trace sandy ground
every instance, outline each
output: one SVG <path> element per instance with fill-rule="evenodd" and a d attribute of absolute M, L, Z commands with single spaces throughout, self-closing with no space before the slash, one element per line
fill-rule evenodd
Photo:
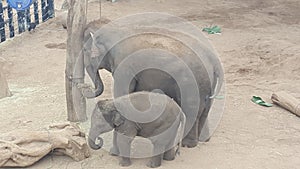
<path fill-rule="evenodd" d="M 185 18 L 200 28 L 212 25 L 218 25 L 222 27 L 222 35 L 206 35 L 220 55 L 225 70 L 226 80 L 226 105 L 223 117 L 218 128 L 209 142 L 200 144 L 195 148 L 191 149 L 183 148 L 180 156 L 173 161 L 163 163 L 161 168 L 172 169 L 190 168 L 217 169 L 245 168 L 250 169 L 295 169 L 300 167 L 300 119 L 279 107 L 266 108 L 253 104 L 250 100 L 253 95 L 258 95 L 270 102 L 270 97 L 273 92 L 285 90 L 300 100 L 300 0 L 294 0 L 230 0 L 222 1 L 212 0 L 208 1 L 188 0 L 184 1 L 168 0 L 146 1 L 121 0 L 116 3 L 103 2 L 103 16 L 114 19 L 130 14 L 153 11 L 165 12 Z M 30 34 L 26 33 L 0 45 L 0 56 L 8 60 L 4 70 L 7 76 L 10 88 L 14 95 L 12 97 L 0 100 L 0 132 L 5 132 L 17 129 L 38 129 L 45 130 L 48 125 L 66 120 L 66 110 L 64 82 L 66 31 L 56 24 L 55 19 L 37 27 L 36 31 Z M 75 162 L 67 157 L 49 155 L 30 168 L 34 169 L 49 168 L 57 169 L 64 168 L 119 168 L 117 158 L 108 155 L 106 151 L 92 151 L 92 157 L 81 162 Z M 96 2 L 91 2 L 87 19 L 92 20 L 99 17 L 99 9 Z M 135 159 L 131 168 L 146 168 L 144 159 Z M 111 76 L 106 72 L 101 72 L 106 86 L 111 86 Z M 111 97 L 111 87 L 107 87 L 101 98 Z M 60 7 L 61 1 L 56 0 L 56 7 Z"/>

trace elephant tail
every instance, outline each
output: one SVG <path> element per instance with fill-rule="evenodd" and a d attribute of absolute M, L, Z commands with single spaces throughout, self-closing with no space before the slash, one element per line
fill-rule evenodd
<path fill-rule="evenodd" d="M 221 91 L 224 79 L 224 75 L 223 70 L 221 66 L 217 67 L 219 68 L 216 68 L 214 72 L 213 87 L 214 88 L 213 91 L 212 96 L 211 94 L 210 99 L 214 99 L 219 93 L 220 95 L 220 91 Z"/>
<path fill-rule="evenodd" d="M 215 93 L 211 94 L 213 95 L 208 98 L 213 99 L 219 94 L 219 93 L 221 89 L 220 78 L 218 77 L 217 76 L 216 81 L 215 87 L 213 92 Z"/>
<path fill-rule="evenodd" d="M 182 146 L 182 141 L 184 136 L 184 132 L 186 121 L 186 117 L 183 111 L 180 111 L 180 124 L 178 128 L 179 137 L 178 140 L 179 138 L 178 142 L 178 146 L 176 150 L 176 154 L 180 155 L 180 149 Z"/>

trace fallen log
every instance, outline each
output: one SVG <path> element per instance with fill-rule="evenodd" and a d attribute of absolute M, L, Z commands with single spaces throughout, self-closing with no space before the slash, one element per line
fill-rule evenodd
<path fill-rule="evenodd" d="M 31 131 L 17 130 L 7 133 L 0 135 L 0 167 L 25 167 L 30 166 L 45 156 L 50 153 L 57 155 L 66 155 L 71 157 L 76 161 L 80 161 L 85 159 L 89 157 L 89 149 L 85 138 L 85 134 L 81 132 L 78 126 L 74 124 L 66 123 L 68 124 L 63 124 L 50 126 L 48 130 L 40 131 Z"/>
<path fill-rule="evenodd" d="M 271 99 L 274 103 L 286 109 L 296 115 L 300 117 L 300 101 L 294 97 L 289 94 L 285 92 L 281 91 L 282 92 L 273 93 Z"/>

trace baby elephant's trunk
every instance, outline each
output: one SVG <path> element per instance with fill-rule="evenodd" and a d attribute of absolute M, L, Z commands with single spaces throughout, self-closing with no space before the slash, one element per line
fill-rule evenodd
<path fill-rule="evenodd" d="M 90 137 L 89 135 L 88 139 L 88 143 L 90 147 L 94 150 L 96 150 L 100 149 L 103 145 L 103 139 L 100 137 Z M 95 143 L 98 142 L 100 143 Z"/>

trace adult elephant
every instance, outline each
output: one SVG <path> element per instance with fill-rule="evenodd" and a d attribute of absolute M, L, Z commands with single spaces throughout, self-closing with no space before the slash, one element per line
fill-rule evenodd
<path fill-rule="evenodd" d="M 173 31 L 167 29 L 143 27 L 129 26 L 130 27 L 104 22 L 95 21 L 89 24 L 85 32 L 84 60 L 84 64 L 88 73 L 94 84 L 95 88 L 90 87 L 86 89 L 86 86 L 82 88 L 83 95 L 89 98 L 94 98 L 102 94 L 104 87 L 98 69 L 105 69 L 113 74 L 114 82 L 114 97 L 122 96 L 132 92 L 143 91 L 154 91 L 162 92 L 175 100 L 181 107 L 187 118 L 185 130 L 185 136 L 182 142 L 183 146 L 190 147 L 194 147 L 197 145 L 199 136 L 207 118 L 214 96 L 220 90 L 223 78 L 223 71 L 220 62 L 217 57 L 205 43 L 184 33 Z"/>

